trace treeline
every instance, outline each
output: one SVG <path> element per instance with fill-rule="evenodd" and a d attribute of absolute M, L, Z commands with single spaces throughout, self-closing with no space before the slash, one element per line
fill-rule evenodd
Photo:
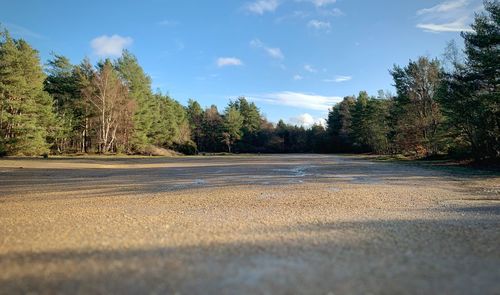
<path fill-rule="evenodd" d="M 93 66 L 87 58 L 75 66 L 64 56 L 54 55 L 43 69 L 37 52 L 25 40 L 12 38 L 7 31 L 3 31 L 0 42 L 0 155 L 32 155 L 85 153 L 163 154 L 166 148 L 186 154 L 194 154 L 200 152 L 314 152 L 315 131 L 285 124 L 281 120 L 277 127 L 267 121 L 255 104 L 242 97 L 230 102 L 221 114 L 215 105 L 205 109 L 192 99 L 186 108 L 169 96 L 151 91 L 151 80 L 143 70 L 134 55 L 125 50 L 117 60 L 106 59 Z"/>
<path fill-rule="evenodd" d="M 185 107 L 169 96 L 151 91 L 151 80 L 131 53 L 126 51 L 116 60 L 105 59 L 92 66 L 87 59 L 74 66 L 66 57 L 54 54 L 43 69 L 36 50 L 23 40 L 13 39 L 6 30 L 2 33 L 0 43 L 0 155 L 32 155 L 74 153 L 104 153 L 157 154 L 165 148 L 188 154 L 207 152 L 295 153 L 304 152 L 326 153 L 333 152 L 369 152 L 383 154 L 401 154 L 417 157 L 425 157 L 450 154 L 479 160 L 500 158 L 500 97 L 498 85 L 500 69 L 500 6 L 498 1 L 485 1 L 486 13 L 477 15 L 471 31 L 462 34 L 465 44 L 463 56 L 452 44 L 447 48 L 445 62 L 423 56 L 403 67 L 395 66 L 390 72 L 394 80 L 396 95 L 379 92 L 378 97 L 370 97 L 365 91 L 345 99 L 330 109 L 326 126 L 315 125 L 310 128 L 290 125 L 280 121 L 275 125 L 267 121 L 255 104 L 242 97 L 229 102 L 222 112 L 214 105 L 204 109 L 193 99 Z"/>
<path fill-rule="evenodd" d="M 347 97 L 330 111 L 328 119 L 328 133 L 331 139 L 332 152 L 372 152 L 386 154 L 402 154 L 417 157 L 426 157 L 446 154 L 461 157 L 472 157 L 479 160 L 500 158 L 500 94 L 499 90 L 500 74 L 500 5 L 498 1 L 484 1 L 486 14 L 476 15 L 471 32 L 462 32 L 465 48 L 463 56 L 451 42 L 445 52 L 444 62 L 426 57 L 422 57 L 403 67 L 396 66 L 390 71 L 397 92 L 396 96 L 380 93 L 378 97 L 369 97 L 365 92 L 361 92 L 358 97 Z"/>

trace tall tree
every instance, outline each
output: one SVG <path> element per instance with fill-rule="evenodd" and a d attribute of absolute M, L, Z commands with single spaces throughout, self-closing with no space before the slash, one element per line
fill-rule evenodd
<path fill-rule="evenodd" d="M 205 110 L 204 115 L 202 126 L 203 130 L 203 144 L 204 150 L 214 152 L 221 151 L 222 136 L 223 128 L 223 120 L 216 107 L 217 106 L 213 105 Z"/>
<path fill-rule="evenodd" d="M 79 127 L 83 118 L 80 115 L 79 110 L 80 96 L 77 76 L 75 74 L 75 67 L 70 63 L 69 59 L 63 56 L 54 54 L 53 58 L 48 61 L 47 68 L 47 77 L 44 82 L 45 91 L 49 93 L 54 100 L 54 108 L 56 116 L 56 128 L 53 135 L 55 146 L 58 152 L 68 152 L 72 145 L 76 145 L 80 138 L 78 132 Z M 78 150 L 78 145 L 76 149 Z"/>
<path fill-rule="evenodd" d="M 441 101 L 444 111 L 450 122 L 460 133 L 460 137 L 470 146 L 473 156 L 479 160 L 489 158 L 500 158 L 500 90 L 499 86 L 500 64 L 500 1 L 484 1 L 485 13 L 476 15 L 471 32 L 462 33 L 465 43 L 465 49 L 466 59 L 464 63 L 454 62 L 454 68 L 446 76 Z"/>
<path fill-rule="evenodd" d="M 132 148 L 136 151 L 141 152 L 151 143 L 150 135 L 155 119 L 155 114 L 153 113 L 154 105 L 151 88 L 151 80 L 149 76 L 147 76 L 142 68 L 139 64 L 136 57 L 128 51 L 124 50 L 121 57 L 116 61 L 115 66 L 120 76 L 128 88 L 130 98 L 135 101 L 136 107 L 133 117 Z"/>
<path fill-rule="evenodd" d="M 187 114 L 193 140 L 196 143 L 197 149 L 200 148 L 202 136 L 203 136 L 202 131 L 202 124 L 204 115 L 203 110 L 198 102 L 192 99 L 188 99 Z"/>
<path fill-rule="evenodd" d="M 113 148 L 117 141 L 117 135 L 119 135 L 119 130 L 126 121 L 130 119 L 127 115 L 130 114 L 130 109 L 134 108 L 133 102 L 128 97 L 128 91 L 126 87 L 119 78 L 111 62 L 112 61 L 106 60 L 99 67 L 95 73 L 90 84 L 84 91 L 85 98 L 92 104 L 95 109 L 99 143 L 98 150 L 101 153 L 107 153 Z M 126 125 L 130 126 L 127 121 Z"/>
<path fill-rule="evenodd" d="M 236 109 L 240 112 L 243 118 L 243 132 L 246 134 L 253 134 L 258 131 L 261 125 L 261 117 L 260 112 L 257 106 L 253 102 L 251 103 L 248 102 L 245 97 L 239 97 L 233 104 Z"/>
<path fill-rule="evenodd" d="M 334 106 L 330 111 L 328 115 L 327 126 L 327 130 L 329 135 L 331 139 L 331 146 L 330 150 L 336 152 L 347 152 L 352 150 L 352 114 L 354 107 L 356 103 L 356 98 L 348 96 L 350 97 L 344 97 L 343 101 Z"/>
<path fill-rule="evenodd" d="M 396 111 L 394 114 L 395 143 L 401 152 L 406 153 L 412 153 L 418 156 L 436 154 L 439 150 L 439 128 L 442 121 L 442 117 L 439 105 L 437 102 L 437 94 L 441 84 L 442 74 L 440 63 L 436 60 L 431 60 L 426 57 L 421 57 L 416 61 L 410 61 L 408 65 L 403 68 L 395 66 L 391 72 L 394 80 L 398 95 L 395 102 Z"/>
<path fill-rule="evenodd" d="M 233 144 L 237 141 L 241 139 L 243 123 L 244 119 L 240 112 L 233 106 L 228 106 L 225 111 L 224 118 L 224 124 L 223 141 L 226 145 L 230 154 L 232 152 L 231 148 Z"/>
<path fill-rule="evenodd" d="M 91 119 L 95 114 L 95 109 L 85 95 L 88 90 L 92 88 L 91 84 L 95 74 L 95 70 L 87 57 L 79 65 L 74 68 L 74 74 L 78 90 L 78 99 L 73 103 L 75 119 L 79 123 L 75 130 L 79 134 L 80 140 L 80 152 L 86 153 L 90 151 L 92 143 L 93 131 L 93 122 Z"/>
<path fill-rule="evenodd" d="M 45 78 L 40 62 L 38 54 L 26 41 L 12 39 L 7 30 L 0 34 L 0 153 L 4 153 L 16 155 L 37 155 L 48 152 L 49 145 L 46 140 L 54 120 L 51 98 L 43 89 L 43 82 Z"/>
<path fill-rule="evenodd" d="M 357 150 L 364 152 L 369 151 L 370 123 L 367 116 L 367 110 L 370 98 L 366 91 L 361 91 L 358 96 L 355 103 L 354 107 L 352 109 L 352 136 L 353 142 Z"/>

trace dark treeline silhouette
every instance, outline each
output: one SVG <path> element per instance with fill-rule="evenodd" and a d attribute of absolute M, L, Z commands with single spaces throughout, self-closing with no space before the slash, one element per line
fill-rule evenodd
<path fill-rule="evenodd" d="M 0 155 L 29 155 L 83 153 L 161 154 L 164 148 L 187 154 L 202 152 L 298 153 L 365 152 L 384 154 L 402 154 L 415 157 L 424 157 L 448 154 L 474 158 L 479 160 L 500 158 L 500 99 L 498 86 L 500 70 L 500 6 L 498 1 L 485 1 L 486 12 L 476 16 L 470 32 L 461 33 L 466 46 L 462 54 L 452 42 L 446 49 L 443 62 L 425 56 L 404 66 L 395 66 L 390 72 L 394 80 L 396 95 L 381 92 L 374 98 L 363 91 L 357 96 L 346 97 L 329 111 L 326 126 L 314 125 L 309 128 L 290 125 L 280 121 L 276 124 L 268 122 L 255 104 L 241 97 L 229 102 L 222 112 L 214 105 L 203 109 L 197 101 L 191 99 L 185 107 L 167 95 L 151 91 L 151 80 L 141 67 L 134 55 L 126 51 L 116 60 L 105 59 L 94 66 L 86 59 L 74 66 L 66 57 L 54 54 L 43 69 L 37 52 L 25 40 L 12 38 L 6 30 L 0 37 Z"/>

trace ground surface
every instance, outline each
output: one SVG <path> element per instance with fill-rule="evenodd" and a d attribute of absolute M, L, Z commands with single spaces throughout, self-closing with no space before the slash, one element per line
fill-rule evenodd
<path fill-rule="evenodd" d="M 102 159 L 0 160 L 0 294 L 30 293 L 63 294 L 93 293 L 106 294 L 152 293 L 172 294 L 500 294 L 500 177 L 470 172 L 458 173 L 405 165 L 369 161 L 353 157 L 310 155 L 278 156 L 118 159 Z"/>

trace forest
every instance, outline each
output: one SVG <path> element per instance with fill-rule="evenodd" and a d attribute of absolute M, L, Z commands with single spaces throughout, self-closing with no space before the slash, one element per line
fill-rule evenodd
<path fill-rule="evenodd" d="M 464 49 L 459 51 L 457 44 L 450 43 L 442 59 L 423 56 L 402 66 L 396 65 L 390 70 L 396 91 L 394 95 L 380 91 L 376 97 L 362 91 L 358 95 L 346 97 L 329 111 L 326 126 L 316 125 L 309 128 L 287 124 L 281 120 L 275 125 L 264 117 L 256 104 L 243 97 L 232 99 L 222 111 L 214 105 L 204 108 L 195 100 L 190 100 L 185 107 L 169 96 L 152 90 L 150 78 L 130 51 L 125 51 L 116 60 L 104 59 L 93 66 L 87 58 L 75 66 L 64 56 L 55 54 L 43 65 L 38 52 L 22 39 L 14 39 L 6 29 L 0 34 L 0 155 L 13 155 L 36 156 L 53 154 L 110 153 L 161 155 L 163 150 L 172 150 L 189 155 L 208 152 L 251 153 L 368 153 L 402 155 L 417 158 L 446 155 L 481 160 L 500 159 L 500 5 L 498 1 L 485 1 L 485 12 L 476 15 L 471 31 L 462 33 Z"/>

